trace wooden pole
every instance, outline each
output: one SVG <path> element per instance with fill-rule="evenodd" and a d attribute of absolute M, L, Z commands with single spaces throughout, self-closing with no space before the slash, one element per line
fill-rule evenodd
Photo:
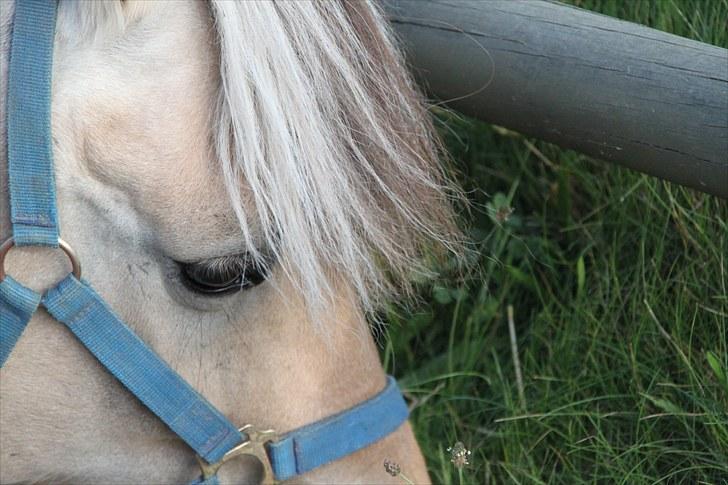
<path fill-rule="evenodd" d="M 567 147 L 606 161 L 615 162 L 640 171 L 728 199 L 728 50 L 547 0 L 384 0 L 385 10 L 403 44 L 410 66 L 429 94 L 465 114 Z"/>

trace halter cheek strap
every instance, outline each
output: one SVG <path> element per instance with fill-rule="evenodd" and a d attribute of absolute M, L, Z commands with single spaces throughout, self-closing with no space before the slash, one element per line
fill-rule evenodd
<path fill-rule="evenodd" d="M 11 221 L 16 245 L 39 245 L 57 247 L 59 235 L 55 199 L 55 187 L 52 160 L 51 116 L 50 109 L 53 47 L 56 13 L 56 7 L 45 2 L 33 2 L 17 1 L 10 56 L 7 104 L 8 152 L 9 166 L 9 189 L 11 201 Z"/>
<path fill-rule="evenodd" d="M 217 471 L 226 461 L 243 454 L 254 455 L 262 461 L 265 472 L 264 481 L 285 480 L 341 458 L 368 446 L 395 431 L 407 419 L 408 409 L 394 379 L 389 376 L 385 388 L 380 394 L 341 413 L 280 436 L 248 426 L 239 429 L 176 373 L 120 319 L 86 281 L 80 279 L 80 267 L 69 247 L 59 239 L 54 180 L 50 123 L 51 74 L 57 2 L 53 0 L 24 0 L 16 2 L 10 59 L 7 106 L 9 186 L 13 236 L 0 246 L 0 367 L 4 364 L 36 309 L 42 304 L 52 317 L 65 324 L 109 372 L 198 454 L 203 474 L 193 483 L 210 485 L 217 483 Z M 24 287 L 4 272 L 4 257 L 13 245 L 61 246 L 74 263 L 74 272 L 43 295 Z"/>

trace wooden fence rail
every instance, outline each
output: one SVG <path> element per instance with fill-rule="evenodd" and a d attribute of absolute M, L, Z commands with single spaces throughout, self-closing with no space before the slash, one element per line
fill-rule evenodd
<path fill-rule="evenodd" d="M 728 50 L 547 0 L 385 0 L 385 10 L 405 48 L 407 59 L 416 76 L 430 94 L 460 112 L 612 162 L 728 199 Z"/>

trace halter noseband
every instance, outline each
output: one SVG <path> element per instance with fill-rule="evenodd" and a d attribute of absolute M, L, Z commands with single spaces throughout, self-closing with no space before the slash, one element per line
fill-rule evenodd
<path fill-rule="evenodd" d="M 81 276 L 80 262 L 70 246 L 59 238 L 52 156 L 52 143 L 50 122 L 51 74 L 57 5 L 57 0 L 23 0 L 16 2 L 10 58 L 7 105 L 8 178 L 13 236 L 0 245 L 0 367 L 5 362 L 36 309 L 41 305 L 57 320 L 66 325 L 97 359 L 131 392 L 197 453 L 203 473 L 194 484 L 217 484 L 217 471 L 225 462 L 241 455 L 254 455 L 264 466 L 264 483 L 288 479 L 339 459 L 368 446 L 395 431 L 408 418 L 408 409 L 394 379 L 388 376 L 386 388 L 374 397 L 338 414 L 281 435 L 247 426 L 238 429 L 173 370 L 128 327 Z M 74 271 L 42 295 L 23 286 L 5 273 L 4 258 L 13 246 L 42 246 L 62 249 L 71 261 Z"/>

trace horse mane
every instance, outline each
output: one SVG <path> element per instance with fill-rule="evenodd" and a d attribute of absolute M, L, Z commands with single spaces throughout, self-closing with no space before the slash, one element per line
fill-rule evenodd
<path fill-rule="evenodd" d="M 438 164 L 438 147 L 432 123 L 396 49 L 386 23 L 377 7 L 369 2 L 211 2 L 220 47 L 222 83 L 217 113 L 216 146 L 232 201 L 250 248 L 269 248 L 301 288 L 311 308 L 328 301 L 333 294 L 331 271 L 350 282 L 365 310 L 374 310 L 390 297 L 408 291 L 413 277 L 427 272 L 422 257 L 436 247 L 458 253 L 459 238 L 450 203 L 455 191 Z M 253 200 L 258 213 L 247 214 L 241 201 L 248 197 Z M 263 234 L 262 244 L 253 237 L 253 226 Z"/>
<path fill-rule="evenodd" d="M 376 310 L 388 299 L 409 294 L 412 280 L 430 273 L 423 261 L 434 254 L 460 253 L 461 241 L 450 202 L 460 196 L 439 165 L 440 148 L 422 98 L 407 73 L 386 22 L 377 6 L 369 1 L 261 2 L 211 0 L 209 6 L 219 51 L 221 82 L 214 114 L 214 147 L 223 171 L 228 192 L 251 255 L 261 264 L 273 257 L 301 291 L 310 310 L 323 309 L 339 291 L 336 281 L 348 281 L 366 312 Z M 129 0 L 118 2 L 88 2 L 76 22 L 82 29 L 93 30 L 97 18 L 122 28 L 131 11 L 140 14 L 144 2 Z"/>

